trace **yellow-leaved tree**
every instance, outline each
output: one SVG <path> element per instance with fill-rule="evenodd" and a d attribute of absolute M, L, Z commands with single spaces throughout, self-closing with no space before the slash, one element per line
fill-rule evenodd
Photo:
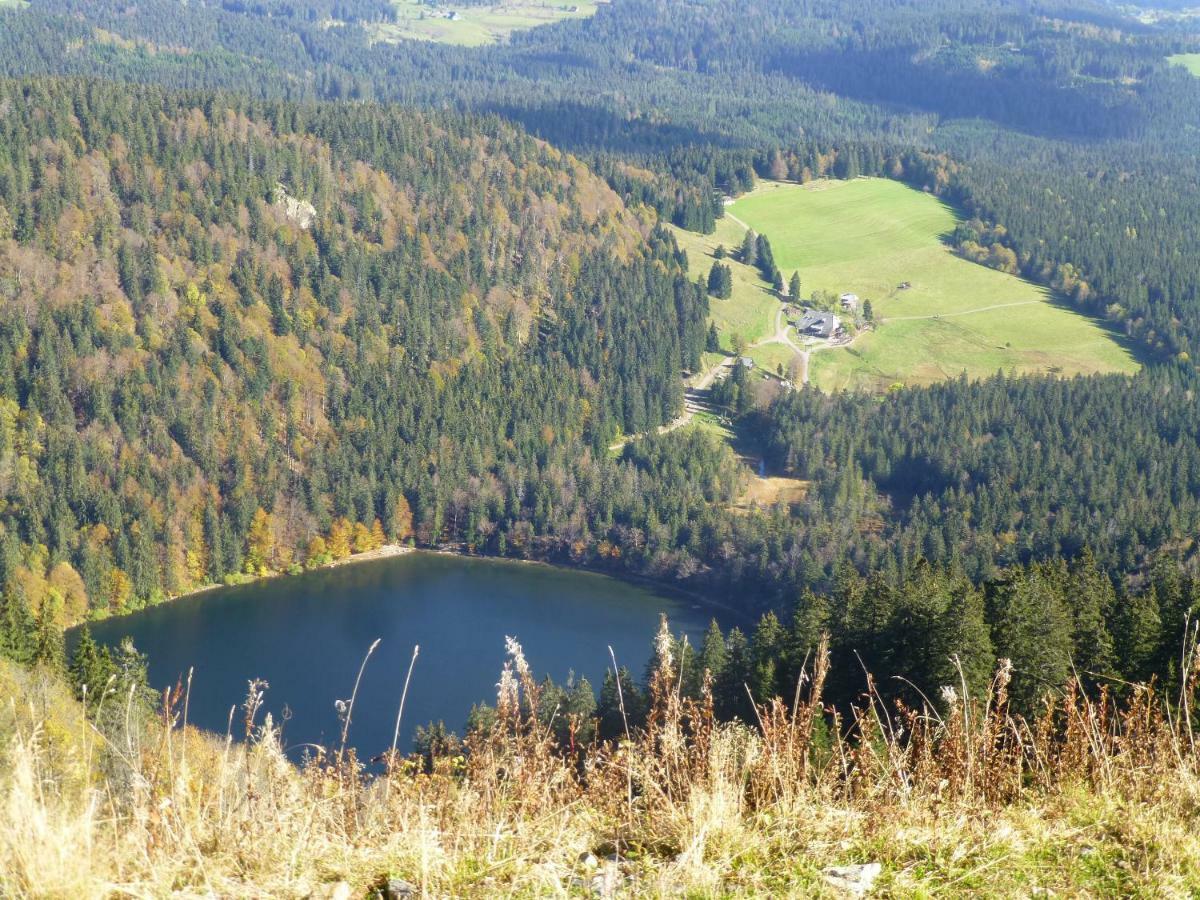
<path fill-rule="evenodd" d="M 392 536 L 395 541 L 402 542 L 412 537 L 413 531 L 413 516 L 411 508 L 403 493 L 397 495 L 393 510 L 392 527 Z"/>
<path fill-rule="evenodd" d="M 332 523 L 327 544 L 328 550 L 334 560 L 339 560 L 348 557 L 351 553 L 352 526 L 346 518 L 340 517 Z"/>
<path fill-rule="evenodd" d="M 247 539 L 247 551 L 245 568 L 248 574 L 267 575 L 274 560 L 274 526 L 271 515 L 259 506 L 253 517 Z"/>

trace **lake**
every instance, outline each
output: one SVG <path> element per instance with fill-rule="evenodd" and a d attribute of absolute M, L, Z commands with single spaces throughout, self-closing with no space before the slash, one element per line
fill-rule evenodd
<path fill-rule="evenodd" d="M 421 647 L 405 706 L 401 748 L 409 750 L 415 726 L 440 719 L 460 734 L 472 703 L 495 703 L 495 688 L 505 657 L 505 635 L 519 639 L 535 673 L 563 683 L 571 672 L 587 677 L 597 692 L 609 663 L 609 644 L 620 663 L 641 677 L 662 612 L 668 615 L 672 630 L 698 641 L 713 614 L 710 608 L 597 574 L 516 562 L 416 553 L 209 591 L 91 626 L 97 640 L 114 646 L 127 634 L 149 658 L 150 683 L 161 690 L 194 669 L 188 721 L 208 730 L 225 733 L 231 707 L 243 702 L 249 678 L 269 681 L 264 708 L 280 721 L 285 709 L 284 743 L 294 750 L 304 744 L 336 745 L 341 731 L 334 701 L 350 697 L 362 659 L 373 640 L 381 641 L 366 668 L 355 705 L 349 741 L 366 759 L 390 747 L 399 702 L 414 644 Z M 241 735 L 241 709 L 234 714 L 234 734 Z"/>

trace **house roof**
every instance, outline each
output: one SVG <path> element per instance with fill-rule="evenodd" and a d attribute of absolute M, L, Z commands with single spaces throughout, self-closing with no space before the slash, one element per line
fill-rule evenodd
<path fill-rule="evenodd" d="M 833 313 L 815 310 L 806 310 L 803 316 L 795 323 L 798 331 L 802 334 L 813 334 L 828 337 L 840 327 L 840 319 Z"/>

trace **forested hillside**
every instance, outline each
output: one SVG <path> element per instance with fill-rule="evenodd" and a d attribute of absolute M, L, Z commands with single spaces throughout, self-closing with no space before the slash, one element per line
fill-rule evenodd
<path fill-rule="evenodd" d="M 772 895 L 891 894 L 1190 896 L 1200 892 L 1196 702 L 1200 676 L 1200 255 L 1200 81 L 1177 62 L 1200 52 L 1200 26 L 1181 0 L 1154 10 L 1095 0 L 613 0 L 476 50 L 400 39 L 398 18 L 427 12 L 381 0 L 0 0 L 0 698 L 0 894 L 293 896 Z M 676 585 L 724 605 L 728 620 L 691 645 L 662 626 L 643 678 L 613 662 L 596 698 L 586 678 L 540 682 L 513 638 L 491 704 L 418 729 L 415 753 L 399 747 L 407 679 L 389 752 L 359 756 L 347 738 L 370 643 L 349 700 L 336 700 L 340 742 L 321 736 L 294 766 L 256 679 L 224 742 L 190 726 L 191 676 L 156 696 L 138 648 L 100 646 L 84 626 L 68 654 L 64 627 L 141 608 L 208 585 L 312 568 L 398 543 L 588 567 Z M 782 245 L 738 222 L 734 200 L 762 179 L 805 183 L 867 175 L 900 180 L 953 206 L 922 238 L 956 267 L 952 253 L 1040 283 L 1037 301 L 1072 306 L 1117 330 L 1141 369 L 1133 376 L 959 378 L 919 388 L 872 370 L 876 394 L 822 394 L 808 384 L 811 352 L 862 353 L 853 336 L 886 327 L 891 308 L 776 266 Z M 792 344 L 786 315 L 803 293 L 848 323 L 822 344 Z M 973 297 L 956 314 L 1020 312 Z M 908 272 L 887 275 L 894 295 L 919 296 Z M 1006 355 L 1005 335 L 972 344 Z"/>
<path fill-rule="evenodd" d="M 704 231 L 722 212 L 717 191 L 742 192 L 758 178 L 887 175 L 935 192 L 961 207 L 969 220 L 952 237 L 963 252 L 1026 274 L 1124 328 L 1150 359 L 1180 367 L 1175 396 L 1186 396 L 1200 324 L 1200 282 L 1189 250 L 1199 179 L 1191 146 L 1200 84 L 1164 59 L 1191 46 L 1188 30 L 1085 4 L 888 4 L 728 3 L 684 6 L 632 0 L 606 5 L 595 18 L 533 30 L 489 50 L 370 42 L 368 28 L 391 14 L 378 3 L 277 4 L 41 1 L 0 11 L 6 72 L 47 71 L 253 92 L 256 101 L 202 93 L 179 96 L 56 82 L 12 83 L 0 196 L 11 233 L 8 291 L 27 305 L 10 340 L 14 459 L 68 471 L 99 453 L 100 482 L 121 502 L 20 487 L 38 502 L 9 521 L 9 570 L 46 576 L 67 562 L 102 610 L 249 569 L 284 568 L 409 531 L 493 552 L 550 555 L 725 586 L 751 577 L 768 603 L 800 584 L 827 583 L 839 559 L 900 567 L 915 555 L 962 562 L 979 578 L 1006 564 L 1075 553 L 1086 543 L 1113 575 L 1140 571 L 1159 551 L 1185 555 L 1193 514 L 1188 484 L 1105 475 L 1105 491 L 1061 494 L 1080 457 L 1066 429 L 1031 420 L 1021 441 L 1062 456 L 1058 475 L 1013 473 L 1023 488 L 1002 502 L 974 481 L 989 525 L 951 523 L 965 506 L 960 474 L 900 486 L 889 428 L 865 400 L 796 398 L 776 409 L 770 461 L 817 483 L 802 506 L 736 519 L 724 511 L 738 492 L 732 455 L 700 437 L 646 442 L 615 465 L 604 458 L 610 439 L 670 419 L 681 406 L 680 372 L 697 364 L 706 299 L 644 204 L 679 224 Z M 1136 406 L 1159 382 L 1155 375 L 1071 386 L 1090 403 Z M 1195 437 L 1185 404 L 1168 404 L 1158 452 L 1187 460 Z M 385 107 L 271 98 L 391 98 L 476 111 L 426 116 Z M 495 112 L 583 152 L 601 179 L 490 117 Z M 866 436 L 853 452 L 819 422 L 859 422 Z M 938 454 L 966 461 L 975 451 L 946 429 Z M 1120 535 L 1094 534 L 1089 525 L 1117 511 L 1131 524 Z M 77 438 L 62 445 L 38 437 L 71 421 Z M 98 390 L 78 371 L 103 372 Z"/>
<path fill-rule="evenodd" d="M 703 336 L 706 295 L 681 272 L 671 240 L 577 162 L 493 119 L 421 114 L 374 107 L 256 104 L 230 97 L 190 97 L 82 83 L 37 81 L 0 83 L 0 438 L 3 449 L 3 577 L 10 600 L 38 613 L 51 597 L 63 622 L 122 609 L 244 571 L 278 570 L 377 546 L 386 536 L 528 544 L 540 530 L 568 538 L 585 511 L 573 482 L 628 477 L 603 458 L 614 434 L 644 430 L 677 414 L 682 370 L 695 364 Z"/>
<path fill-rule="evenodd" d="M 232 87 L 265 95 L 388 100 L 498 112 L 561 146 L 598 155 L 598 169 L 628 198 L 645 199 L 678 224 L 707 231 L 720 210 L 712 188 L 738 193 L 758 175 L 885 174 L 936 190 L 986 224 L 984 239 L 1011 248 L 1023 273 L 1071 294 L 1087 311 L 1119 324 L 1157 355 L 1193 357 L 1200 330 L 1200 278 L 1187 245 L 1200 203 L 1194 143 L 1200 123 L 1200 81 L 1167 62 L 1167 55 L 1200 47 L 1187 19 L 1135 17 L 1113 7 L 1092 2 L 994 3 L 729 2 L 689 4 L 626 0 L 604 5 L 595 17 L 515 34 L 507 45 L 475 51 L 414 42 L 374 43 L 369 28 L 391 13 L 377 2 L 259 4 L 34 0 L 29 6 L 0 9 L 0 70 L 16 75 L 39 71 L 132 79 L 185 87 Z"/>

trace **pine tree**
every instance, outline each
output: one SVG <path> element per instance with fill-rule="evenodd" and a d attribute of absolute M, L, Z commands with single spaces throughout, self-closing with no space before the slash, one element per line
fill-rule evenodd
<path fill-rule="evenodd" d="M 1073 657 L 1076 670 L 1084 677 L 1109 678 L 1116 673 L 1114 643 L 1106 621 L 1116 611 L 1116 593 L 1111 579 L 1100 570 L 1090 549 L 1086 548 L 1070 571 L 1066 591 L 1073 618 Z"/>
<path fill-rule="evenodd" d="M 727 659 L 725 638 L 716 620 L 712 619 L 705 634 L 698 663 L 698 668 L 703 679 L 705 672 L 709 674 L 713 680 L 714 684 L 720 679 L 725 668 Z"/>
<path fill-rule="evenodd" d="M 773 257 L 773 252 L 768 238 L 764 235 L 758 235 L 756 241 L 756 251 L 757 265 L 764 279 L 773 282 L 777 274 L 777 267 Z"/>
<path fill-rule="evenodd" d="M 1134 682 L 1145 682 L 1154 674 L 1154 664 L 1161 648 L 1162 623 L 1159 600 L 1153 584 L 1147 591 L 1128 598 L 1122 604 L 1116 617 L 1118 623 L 1117 640 L 1121 670 L 1126 680 Z"/>
<path fill-rule="evenodd" d="M 758 237 L 753 230 L 748 230 L 743 239 L 739 253 L 739 258 L 742 263 L 748 266 L 753 266 L 757 264 L 758 258 Z"/>
<path fill-rule="evenodd" d="M 720 344 L 719 334 L 715 323 L 710 323 L 706 340 L 706 351 L 712 353 L 717 353 L 721 351 Z"/>
<path fill-rule="evenodd" d="M 754 717 L 747 693 L 747 687 L 752 679 L 752 662 L 749 644 L 743 632 L 735 627 L 729 634 L 726 644 L 727 652 L 727 661 L 720 678 L 714 686 L 714 698 L 717 716 L 723 719 L 738 718 L 745 722 L 752 722 Z"/>
<path fill-rule="evenodd" d="M 730 267 L 720 262 L 714 262 L 707 280 L 707 292 L 713 296 L 723 299 L 728 299 L 732 293 L 732 271 Z"/>
<path fill-rule="evenodd" d="M 77 697 L 82 700 L 86 698 L 89 706 L 94 708 L 113 686 L 111 682 L 116 673 L 116 668 L 107 649 L 96 644 L 88 627 L 85 625 L 80 628 L 79 638 L 71 658 L 68 673 Z"/>
<path fill-rule="evenodd" d="M 50 593 L 43 601 L 35 621 L 32 662 L 38 664 L 58 669 L 63 667 L 65 653 L 63 633 L 56 623 L 58 604 L 54 594 Z"/>
<path fill-rule="evenodd" d="M 628 668 L 621 666 L 615 678 L 611 669 L 606 671 L 596 711 L 601 738 L 607 740 L 621 739 L 625 736 L 627 724 L 630 731 L 644 724 L 647 711 L 647 701 L 644 693 L 638 686 Z"/>
<path fill-rule="evenodd" d="M 10 586 L 5 588 L 0 597 L 0 654 L 20 664 L 27 664 L 32 661 L 35 650 L 34 638 L 36 627 L 36 622 L 21 594 Z"/>
<path fill-rule="evenodd" d="M 597 703 L 593 689 L 586 677 L 580 677 L 577 682 L 570 686 L 566 696 L 564 709 L 565 719 L 575 730 L 574 739 L 576 746 L 590 743 L 596 734 Z"/>
<path fill-rule="evenodd" d="M 798 271 L 794 271 L 790 279 L 788 289 L 788 293 L 793 302 L 797 301 L 800 297 L 802 287 L 800 277 Z"/>
<path fill-rule="evenodd" d="M 807 665 L 810 672 L 814 663 L 813 657 L 822 635 L 828 630 L 830 616 L 828 599 L 807 589 L 800 596 L 793 610 L 786 638 L 785 651 L 788 663 L 786 675 L 788 684 L 792 685 L 799 676 L 802 668 Z"/>
<path fill-rule="evenodd" d="M 778 683 L 779 665 L 785 646 L 785 634 L 783 628 L 774 612 L 768 612 L 761 617 L 753 635 L 752 644 L 753 665 L 751 679 L 751 686 L 755 699 L 759 704 L 768 702 L 780 693 L 780 687 Z"/>
<path fill-rule="evenodd" d="M 1013 674 L 1010 695 L 1015 706 L 1021 713 L 1032 714 L 1038 709 L 1038 702 L 1046 693 L 1059 690 L 1071 676 L 1072 623 L 1070 611 L 1050 580 L 1038 569 L 1011 573 L 1008 579 L 994 586 L 989 605 L 993 639 L 997 656 L 1012 660 Z"/>

